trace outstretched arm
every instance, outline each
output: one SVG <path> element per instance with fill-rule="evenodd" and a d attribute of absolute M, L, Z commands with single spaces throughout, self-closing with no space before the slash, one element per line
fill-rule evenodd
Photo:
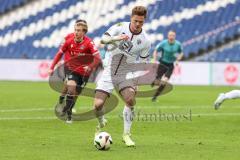
<path fill-rule="evenodd" d="M 102 36 L 101 43 L 106 44 L 111 44 L 117 41 L 126 40 L 130 39 L 129 38 L 128 36 L 124 34 L 116 36 L 110 36 L 109 34 L 105 34 Z"/>

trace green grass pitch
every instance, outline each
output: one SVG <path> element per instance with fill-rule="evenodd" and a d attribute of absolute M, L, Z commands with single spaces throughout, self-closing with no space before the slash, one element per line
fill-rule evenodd
<path fill-rule="evenodd" d="M 97 121 L 96 119 L 82 122 L 75 122 L 69 125 L 55 117 L 53 110 L 59 94 L 49 88 L 48 83 L 40 82 L 3 82 L 0 82 L 0 160 L 78 160 L 82 159 L 101 160 L 105 160 L 109 159 L 116 160 L 136 159 L 141 160 L 155 159 L 162 160 L 170 159 L 177 160 L 196 160 L 200 159 L 207 160 L 217 160 L 224 159 L 239 160 L 240 154 L 240 100 L 230 100 L 223 103 L 221 110 L 215 111 L 212 105 L 219 92 L 224 92 L 237 88 L 235 87 L 203 86 L 174 86 L 174 89 L 169 93 L 160 97 L 156 103 L 152 103 L 150 98 L 145 98 L 137 99 L 136 112 L 136 117 L 132 127 L 132 136 L 136 144 L 136 148 L 128 148 L 122 143 L 121 139 L 123 124 L 121 117 L 123 106 L 122 101 L 119 105 L 113 112 L 107 114 L 108 125 L 103 129 L 112 135 L 114 143 L 109 151 L 98 151 L 93 145 L 93 138 Z M 78 112 L 82 112 L 91 108 L 94 99 L 88 98 L 80 97 L 76 106 Z M 162 119 L 156 119 L 147 116 L 160 113 L 163 115 Z M 145 87 L 145 89 L 150 89 L 150 87 Z"/>

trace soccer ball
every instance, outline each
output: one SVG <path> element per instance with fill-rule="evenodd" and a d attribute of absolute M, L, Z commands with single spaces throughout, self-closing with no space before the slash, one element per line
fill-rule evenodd
<path fill-rule="evenodd" d="M 96 133 L 94 140 L 94 146 L 99 150 L 109 150 L 110 148 L 111 143 L 112 145 L 112 139 L 110 134 L 106 132 L 101 132 L 97 134 Z"/>

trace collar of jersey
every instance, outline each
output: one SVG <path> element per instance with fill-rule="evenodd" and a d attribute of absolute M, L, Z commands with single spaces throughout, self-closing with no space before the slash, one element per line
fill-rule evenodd
<path fill-rule="evenodd" d="M 129 24 L 129 28 L 130 32 L 134 35 L 138 35 L 141 34 L 142 30 L 142 27 L 141 30 L 139 33 L 136 33 L 132 32 L 130 28 L 131 22 Z"/>

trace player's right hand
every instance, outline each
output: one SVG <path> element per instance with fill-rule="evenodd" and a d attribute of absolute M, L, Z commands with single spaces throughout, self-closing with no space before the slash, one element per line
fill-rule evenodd
<path fill-rule="evenodd" d="M 48 71 L 48 75 L 51 76 L 53 75 L 54 70 L 53 69 L 49 69 Z"/>

